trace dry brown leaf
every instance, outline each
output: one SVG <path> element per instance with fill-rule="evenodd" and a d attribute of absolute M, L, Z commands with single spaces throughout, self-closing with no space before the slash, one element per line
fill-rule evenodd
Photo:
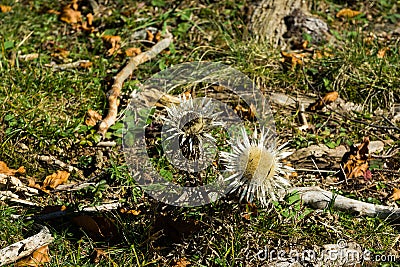
<path fill-rule="evenodd" d="M 92 25 L 94 16 L 93 15 L 92 13 L 88 13 L 86 16 L 87 20 L 87 23 L 90 27 Z"/>
<path fill-rule="evenodd" d="M 78 0 L 72 0 L 72 7 L 74 10 L 78 10 L 79 6 L 78 5 Z"/>
<path fill-rule="evenodd" d="M 130 210 L 126 211 L 127 214 L 138 215 L 141 213 L 139 209 L 139 211 L 137 210 Z"/>
<path fill-rule="evenodd" d="M 103 259 L 107 258 L 107 255 L 105 251 L 101 249 L 97 248 L 94 248 L 94 251 L 92 253 L 90 257 L 92 262 L 94 263 L 98 263 Z"/>
<path fill-rule="evenodd" d="M 126 56 L 131 57 L 135 56 L 141 53 L 142 53 L 140 48 L 131 47 L 133 48 L 129 48 L 125 50 L 125 52 Z"/>
<path fill-rule="evenodd" d="M 95 126 L 99 120 L 100 121 L 102 119 L 102 115 L 100 115 L 97 111 L 90 109 L 89 109 L 86 114 L 85 119 L 85 124 L 89 126 Z"/>
<path fill-rule="evenodd" d="M 89 61 L 85 62 L 82 62 L 78 65 L 82 68 L 86 68 L 85 69 L 92 67 L 93 63 Z"/>
<path fill-rule="evenodd" d="M 377 54 L 378 59 L 379 58 L 381 58 L 385 57 L 386 53 L 389 49 L 389 47 L 385 47 L 381 49 L 380 49 Z"/>
<path fill-rule="evenodd" d="M 75 24 L 81 22 L 82 20 L 81 16 L 82 16 L 80 11 L 74 10 L 76 9 L 71 8 L 71 5 L 68 5 L 64 7 L 60 15 L 60 20 L 65 22 L 69 24 Z"/>
<path fill-rule="evenodd" d="M 283 51 L 281 51 L 281 55 L 283 56 L 283 62 L 291 64 L 292 69 L 293 69 L 298 65 L 302 65 L 303 63 L 303 61 L 306 56 L 306 54 L 304 53 L 291 53 Z"/>
<path fill-rule="evenodd" d="M 173 263 L 172 267 L 185 267 L 191 265 L 191 262 L 189 261 L 184 257 L 182 258 L 181 258 L 177 260 Z"/>
<path fill-rule="evenodd" d="M 154 34 L 149 30 L 145 31 L 147 32 L 147 40 L 151 42 L 152 42 L 154 38 Z"/>
<path fill-rule="evenodd" d="M 18 170 L 13 169 L 10 169 L 5 162 L 1 161 L 0 162 L 0 174 L 3 174 L 13 176 L 18 175 L 16 174 L 24 175 L 26 172 L 25 168 L 22 166 L 17 169 Z"/>
<path fill-rule="evenodd" d="M 72 221 L 80 227 L 92 238 L 96 240 L 107 238 L 116 238 L 118 235 L 118 231 L 114 223 L 111 219 L 105 217 L 95 216 L 92 217 L 87 215 L 82 215 L 73 218 Z"/>
<path fill-rule="evenodd" d="M 16 266 L 20 267 L 23 266 L 30 266 L 35 267 L 44 265 L 44 263 L 48 263 L 50 262 L 49 251 L 48 245 L 46 245 L 41 247 L 36 250 L 29 256 L 23 258 L 17 262 Z"/>
<path fill-rule="evenodd" d="M 52 9 L 50 9 L 46 11 L 46 13 L 51 14 L 60 15 L 61 13 L 62 12 Z"/>
<path fill-rule="evenodd" d="M 341 10 L 336 14 L 336 17 L 352 18 L 362 13 L 360 11 L 356 11 L 346 8 Z"/>
<path fill-rule="evenodd" d="M 107 48 L 109 48 L 107 52 L 107 55 L 110 56 L 120 48 L 121 37 L 119 36 L 104 35 L 103 37 L 102 35 L 102 39 L 105 44 Z"/>
<path fill-rule="evenodd" d="M 249 108 L 246 108 L 239 104 L 235 107 L 234 111 L 240 116 L 245 119 L 251 120 L 251 121 L 255 119 L 256 115 L 256 109 L 254 105 L 252 103 Z"/>
<path fill-rule="evenodd" d="M 349 179 L 359 177 L 364 177 L 365 179 L 370 178 L 370 173 L 367 172 L 369 167 L 368 160 L 368 155 L 369 151 L 368 146 L 370 141 L 368 137 L 364 137 L 363 142 L 356 148 L 352 147 L 350 151 L 345 153 L 342 159 L 342 163 L 345 176 Z"/>
<path fill-rule="evenodd" d="M 312 111 L 320 110 L 321 109 L 325 106 L 328 105 L 333 102 L 337 99 L 339 95 L 337 91 L 333 91 L 326 94 L 323 98 L 318 100 L 310 105 L 307 109 L 307 110 Z"/>
<path fill-rule="evenodd" d="M 68 51 L 68 50 L 64 48 L 59 48 L 59 47 L 54 50 L 57 52 L 51 53 L 52 58 L 53 57 L 55 57 L 60 59 L 64 59 L 68 58 L 68 57 L 70 53 L 70 51 Z"/>
<path fill-rule="evenodd" d="M 161 31 L 158 31 L 155 36 L 154 38 L 155 42 L 159 42 L 161 38 Z"/>
<path fill-rule="evenodd" d="M 10 6 L 4 5 L 0 5 L 0 9 L 2 13 L 6 13 L 11 11 L 12 9 L 12 7 Z"/>
<path fill-rule="evenodd" d="M 54 189 L 55 188 L 59 185 L 60 185 L 66 182 L 68 179 L 70 175 L 70 173 L 66 171 L 62 171 L 58 170 L 57 172 L 50 175 L 45 178 L 42 188 L 46 188 L 49 187 Z"/>
<path fill-rule="evenodd" d="M 396 188 L 394 188 L 394 191 L 392 197 L 393 201 L 396 201 L 400 199 L 400 189 Z"/>

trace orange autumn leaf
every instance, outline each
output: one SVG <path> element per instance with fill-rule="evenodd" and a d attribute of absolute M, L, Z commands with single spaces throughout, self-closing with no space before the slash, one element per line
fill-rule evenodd
<path fill-rule="evenodd" d="M 60 20 L 65 22 L 69 24 L 77 24 L 75 23 L 81 22 L 81 12 L 71 8 L 71 5 L 68 5 L 64 7 L 60 15 Z"/>
<path fill-rule="evenodd" d="M 184 257 L 182 258 L 181 258 L 175 261 L 173 265 L 171 266 L 174 267 L 185 267 L 191 265 L 191 262 L 189 261 Z"/>
<path fill-rule="evenodd" d="M 119 36 L 104 35 L 103 37 L 102 35 L 102 39 L 105 44 L 107 48 L 109 48 L 107 52 L 107 55 L 110 56 L 120 48 L 121 37 Z"/>
<path fill-rule="evenodd" d="M 12 9 L 12 7 L 10 6 L 4 5 L 0 5 L 0 9 L 2 13 L 6 13 L 11 11 Z"/>
<path fill-rule="evenodd" d="M 249 108 L 246 108 L 239 104 L 235 107 L 234 111 L 240 116 L 246 119 L 250 120 L 254 120 L 254 119 L 256 116 L 256 109 L 254 105 L 252 103 Z"/>
<path fill-rule="evenodd" d="M 94 16 L 93 15 L 92 13 L 88 13 L 86 16 L 87 20 L 87 23 L 90 27 L 92 25 Z"/>
<path fill-rule="evenodd" d="M 350 152 L 345 153 L 342 159 L 343 169 L 344 173 L 347 178 L 354 178 L 363 176 L 365 179 L 369 175 L 367 171 L 369 167 L 368 160 L 368 155 L 369 151 L 368 147 L 369 143 L 369 138 L 364 136 L 363 142 L 356 148 L 351 148 Z"/>
<path fill-rule="evenodd" d="M 394 191 L 392 197 L 393 201 L 396 201 L 400 199 L 400 189 L 396 188 L 394 188 Z"/>
<path fill-rule="evenodd" d="M 141 53 L 141 49 L 139 48 L 131 47 L 133 48 L 129 48 L 125 50 L 125 52 L 126 56 L 131 57 L 135 56 Z"/>
<path fill-rule="evenodd" d="M 155 36 L 154 39 L 157 43 L 158 42 L 161 40 L 161 31 L 158 31 Z"/>
<path fill-rule="evenodd" d="M 102 119 L 102 115 L 100 115 L 97 111 L 90 109 L 89 109 L 86 114 L 85 119 L 85 124 L 89 126 L 93 126 L 97 124 L 97 122 L 101 120 Z"/>
<path fill-rule="evenodd" d="M 151 40 L 152 42 L 154 38 L 154 34 L 149 30 L 145 31 L 147 32 L 147 40 L 151 42 Z"/>
<path fill-rule="evenodd" d="M 78 65 L 82 68 L 86 68 L 85 69 L 92 67 L 93 63 L 89 61 L 87 62 L 82 62 Z"/>
<path fill-rule="evenodd" d="M 22 175 L 26 173 L 26 171 L 24 167 L 22 166 L 17 169 L 18 170 L 12 169 L 10 169 L 5 162 L 1 161 L 0 162 L 0 174 L 10 175 L 11 176 L 15 176 L 16 174 L 20 174 Z"/>
<path fill-rule="evenodd" d="M 360 11 L 356 11 L 346 8 L 341 10 L 336 14 L 336 17 L 340 18 L 338 17 L 352 18 L 362 13 Z"/>
<path fill-rule="evenodd" d="M 16 266 L 30 266 L 35 267 L 44 265 L 44 263 L 48 263 L 50 262 L 49 251 L 48 245 L 46 245 L 41 247 L 34 251 L 31 255 L 24 258 L 17 262 Z"/>
<path fill-rule="evenodd" d="M 380 49 L 377 54 L 377 57 L 381 59 L 385 57 L 384 56 L 386 55 L 386 52 L 390 49 L 387 47 L 383 47 L 385 48 Z"/>
<path fill-rule="evenodd" d="M 328 105 L 333 102 L 337 99 L 339 95 L 337 91 L 333 91 L 326 94 L 323 98 L 318 100 L 310 105 L 307 109 L 307 110 L 312 111 L 320 110 L 321 109 L 325 106 Z"/>
<path fill-rule="evenodd" d="M 72 0 L 72 7 L 74 10 L 78 10 L 78 0 Z"/>
<path fill-rule="evenodd" d="M 54 189 L 55 188 L 59 185 L 60 185 L 66 182 L 68 179 L 70 175 L 70 173 L 66 171 L 62 171 L 58 170 L 57 172 L 50 175 L 46 177 L 43 183 L 43 188 L 49 187 Z"/>
<path fill-rule="evenodd" d="M 62 48 L 56 48 L 55 50 L 56 52 L 49 54 L 53 57 L 59 58 L 60 59 L 64 59 L 68 58 L 68 57 L 70 53 L 71 52 L 66 49 Z"/>
<path fill-rule="evenodd" d="M 94 250 L 92 254 L 91 255 L 91 259 L 93 263 L 98 263 L 102 260 L 101 259 L 107 258 L 107 255 L 105 251 L 101 249 L 97 248 L 94 248 Z"/>
<path fill-rule="evenodd" d="M 298 65 L 302 65 L 303 63 L 303 61 L 306 56 L 306 54 L 304 53 L 293 53 L 282 51 L 281 50 L 281 54 L 283 57 L 283 62 L 291 64 L 292 69 L 293 69 Z"/>

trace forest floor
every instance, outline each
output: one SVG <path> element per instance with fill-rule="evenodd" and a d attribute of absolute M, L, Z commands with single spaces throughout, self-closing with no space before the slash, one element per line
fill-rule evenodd
<path fill-rule="evenodd" d="M 53 240 L 42 251 L 42 257 L 35 255 L 9 266 L 37 266 L 41 263 L 52 266 L 273 266 L 277 252 L 319 250 L 330 244 L 346 243 L 371 252 L 374 257 L 357 264 L 364 266 L 399 266 L 400 227 L 398 221 L 338 210 L 329 205 L 324 209 L 316 209 L 302 204 L 297 194 L 291 195 L 267 208 L 241 200 L 232 193 L 212 203 L 196 207 L 178 207 L 167 205 L 152 198 L 141 188 L 129 170 L 122 149 L 124 126 L 123 120 L 132 92 L 138 92 L 145 81 L 157 73 L 184 62 L 218 62 L 233 67 L 251 79 L 270 102 L 278 143 L 290 142 L 287 147 L 295 153 L 284 162 L 297 170 L 288 178 L 293 186 L 316 186 L 343 196 L 365 202 L 400 208 L 400 44 L 400 3 L 394 0 L 350 1 L 311 0 L 309 7 L 312 13 L 327 23 L 330 30 L 330 39 L 317 45 L 307 35 L 299 47 L 279 49 L 257 40 L 246 30 L 248 2 L 223 0 L 219 1 L 97 1 L 80 1 L 76 2 L 41 0 L 6 1 L 2 2 L 0 16 L 0 159 L 1 163 L 0 175 L 0 249 L 37 233 L 37 224 L 49 227 Z M 97 133 L 98 125 L 88 125 L 86 114 L 91 109 L 105 117 L 108 110 L 107 92 L 111 87 L 115 76 L 138 51 L 146 52 L 164 37 L 165 29 L 173 35 L 173 42 L 151 60 L 138 66 L 123 84 L 117 120 L 103 137 Z M 366 137 L 379 147 L 370 153 L 361 155 L 359 174 L 344 180 L 340 169 L 347 163 L 343 155 L 352 145 L 363 143 Z M 155 167 L 165 178 L 178 183 L 183 183 L 176 170 L 153 151 Z M 252 108 L 238 103 L 232 106 L 251 130 Z M 330 92 L 338 92 L 338 99 L 319 108 L 306 108 Z M 113 206 L 105 210 L 89 211 L 88 207 L 103 207 L 111 202 Z M 360 12 L 337 16 L 345 8 Z M 278 97 L 296 100 L 290 104 L 277 101 Z M 321 262 L 308 264 L 302 259 L 303 266 L 322 266 Z M 99 146 L 100 141 L 107 141 L 111 146 Z M 20 184 L 10 181 L 11 176 L 16 177 Z"/>

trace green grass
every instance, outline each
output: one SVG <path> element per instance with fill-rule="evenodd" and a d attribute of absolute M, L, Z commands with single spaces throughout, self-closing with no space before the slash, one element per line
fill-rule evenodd
<path fill-rule="evenodd" d="M 146 1 L 144 7 L 133 11 L 130 16 L 125 12 L 138 4 L 134 1 L 111 1 L 94 24 L 98 32 L 88 33 L 74 29 L 46 10 L 61 10 L 62 5 L 56 1 L 3 1 L 13 7 L 11 13 L 0 13 L 0 159 L 12 168 L 25 167 L 28 176 L 40 181 L 60 168 L 37 160 L 37 155 L 51 155 L 82 170 L 92 183 L 89 187 L 76 191 L 58 191 L 29 198 L 42 206 L 65 205 L 70 213 L 88 205 L 97 205 L 112 201 L 120 201 L 125 209 L 89 214 L 109 219 L 118 231 L 115 237 L 94 237 L 80 228 L 73 220 L 74 215 L 41 222 L 50 228 L 54 241 L 49 245 L 51 260 L 48 266 L 171 266 L 184 257 L 195 266 L 256 266 L 265 263 L 256 259 L 257 253 L 266 247 L 278 249 L 296 248 L 300 250 L 337 242 L 340 238 L 358 243 L 364 248 L 383 255 L 394 254 L 398 245 L 399 227 L 393 222 L 328 209 L 321 211 L 302 206 L 295 195 L 281 203 L 276 203 L 272 210 L 258 208 L 239 202 L 235 195 L 229 195 L 214 203 L 194 208 L 182 208 L 164 205 L 151 198 L 137 185 L 126 164 L 121 148 L 122 120 L 109 130 L 105 140 L 117 142 L 117 146 L 110 148 L 95 147 L 97 139 L 96 128 L 84 125 L 85 112 L 91 108 L 103 114 L 107 112 L 106 92 L 113 82 L 113 78 L 127 61 L 123 54 L 107 57 L 101 36 L 105 34 L 121 35 L 123 48 L 139 46 L 145 51 L 149 46 L 129 40 L 133 33 L 148 26 L 168 28 L 176 38 L 168 53 L 162 53 L 153 60 L 139 66 L 125 84 L 121 101 L 121 112 L 125 108 L 131 92 L 158 71 L 185 62 L 202 60 L 220 62 L 236 68 L 252 79 L 267 96 L 271 92 L 281 92 L 293 95 L 314 95 L 336 90 L 343 99 L 363 105 L 364 112 L 344 117 L 334 111 L 308 113 L 309 122 L 315 126 L 315 132 L 298 131 L 297 110 L 273 106 L 275 123 L 281 142 L 291 140 L 290 148 L 297 149 L 316 144 L 325 144 L 332 147 L 360 142 L 364 136 L 370 136 L 371 140 L 394 140 L 385 149 L 400 147 L 398 133 L 365 124 L 385 125 L 383 119 L 373 112 L 379 107 L 388 117 L 392 104 L 400 102 L 400 91 L 398 37 L 387 40 L 377 38 L 370 42 L 365 41 L 367 29 L 379 34 L 383 31 L 372 26 L 361 28 L 366 22 L 365 16 L 342 22 L 335 19 L 334 13 L 347 5 L 338 1 L 312 1 L 313 11 L 326 19 L 334 32 L 338 43 L 328 43 L 312 49 L 329 51 L 330 57 L 309 60 L 296 68 L 283 64 L 279 50 L 242 34 L 244 20 L 243 3 L 228 1 L 202 1 L 202 6 L 190 2 Z M 34 221 L 25 219 L 29 216 L 41 214 L 42 208 L 27 207 L 11 202 L 0 200 L 0 249 L 35 233 Z M 340 185 L 333 189 L 351 197 L 384 204 L 395 204 L 389 198 L 397 178 L 396 173 L 373 173 L 377 186 L 359 192 L 356 185 Z M 394 27 L 396 1 L 371 1 L 371 11 L 389 27 Z M 88 69 L 53 70 L 49 65 L 53 61 L 59 64 L 71 62 L 82 59 L 90 60 L 94 65 Z M 183 183 L 177 171 L 155 155 L 154 164 L 164 176 Z M 318 185 L 324 187 L 324 177 L 314 174 L 299 173 L 299 179 L 292 182 L 297 185 Z M 17 54 L 39 53 L 39 58 L 32 61 L 17 60 Z M 378 159 L 385 163 L 398 169 L 398 153 L 391 159 Z M 71 52 L 66 59 L 54 56 L 59 47 Z M 390 48 L 384 58 L 377 58 L 378 51 L 385 47 Z M 90 6 L 80 2 L 84 16 L 91 11 Z M 73 172 L 70 180 L 82 183 L 82 177 Z M 104 256 L 94 259 L 95 248 L 104 251 Z M 364 8 L 362 1 L 355 1 L 353 9 Z"/>

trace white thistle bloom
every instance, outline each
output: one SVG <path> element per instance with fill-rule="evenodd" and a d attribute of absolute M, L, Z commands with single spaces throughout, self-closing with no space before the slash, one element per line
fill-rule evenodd
<path fill-rule="evenodd" d="M 293 153 L 282 150 L 286 143 L 276 149 L 272 141 L 273 134 L 269 134 L 269 130 L 265 131 L 262 129 L 259 139 L 257 141 L 257 130 L 255 130 L 251 142 L 245 130 L 242 126 L 242 139 L 238 139 L 234 145 L 232 152 L 221 152 L 221 158 L 226 164 L 226 171 L 233 173 L 225 180 L 229 182 L 232 189 L 231 191 L 241 191 L 240 196 L 241 201 L 244 197 L 248 202 L 253 202 L 254 198 L 258 199 L 263 206 L 267 206 L 271 200 L 276 201 L 281 198 L 291 183 L 283 177 L 295 170 L 290 167 L 284 165 L 279 161 Z"/>
<path fill-rule="evenodd" d="M 189 159 L 197 159 L 201 156 L 203 156 L 204 148 L 212 146 L 215 142 L 215 139 L 211 136 L 210 132 L 214 127 L 223 125 L 224 124 L 216 119 L 223 112 L 216 112 L 215 107 L 211 100 L 204 97 L 203 99 L 193 99 L 190 95 L 188 98 L 180 96 L 180 104 L 165 108 L 169 117 L 165 117 L 165 124 L 167 137 L 165 141 L 178 138 L 179 142 L 179 146 L 184 156 Z"/>

